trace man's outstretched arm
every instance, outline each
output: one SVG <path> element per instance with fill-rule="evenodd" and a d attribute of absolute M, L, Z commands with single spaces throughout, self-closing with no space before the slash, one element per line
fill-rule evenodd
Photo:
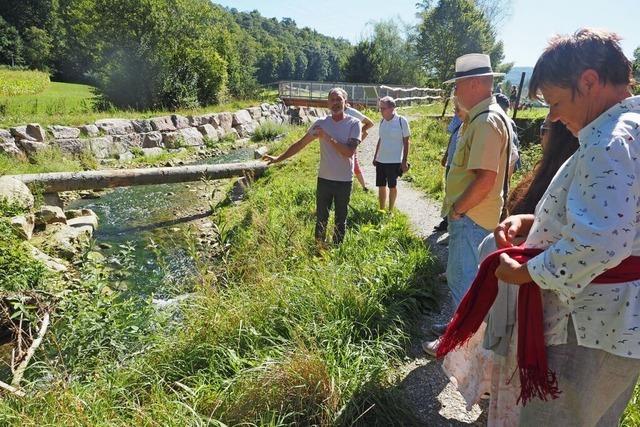
<path fill-rule="evenodd" d="M 263 156 L 263 160 L 266 160 L 268 164 L 277 163 L 289 158 L 296 154 L 300 151 L 306 146 L 318 137 L 318 136 L 311 131 L 305 134 L 301 139 L 289 146 L 285 152 L 278 156 L 271 156 L 267 155 Z"/>

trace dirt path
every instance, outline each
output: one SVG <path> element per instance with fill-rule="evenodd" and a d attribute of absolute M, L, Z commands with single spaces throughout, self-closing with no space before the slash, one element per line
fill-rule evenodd
<path fill-rule="evenodd" d="M 420 318 L 421 336 L 415 337 L 408 355 L 409 359 L 401 369 L 403 379 L 399 387 L 404 391 L 415 414 L 424 426 L 456 426 L 485 425 L 486 416 L 478 405 L 466 412 L 464 399 L 441 371 L 441 363 L 426 355 L 421 348 L 421 341 L 433 338 L 429 331 L 431 324 L 447 320 L 452 313 L 453 309 L 446 283 L 440 283 L 446 293 L 446 301 L 441 302 L 441 312 Z M 446 264 L 447 246 L 440 243 L 445 236 L 441 233 L 433 233 L 433 229 L 440 221 L 440 203 L 429 199 L 422 192 L 412 188 L 410 184 L 401 180 L 398 184 L 398 197 L 396 203 L 397 208 L 409 218 L 416 234 L 424 239 L 425 243 L 442 264 Z M 378 124 L 369 133 L 368 137 L 360 147 L 358 153 L 359 162 L 368 187 L 375 191 L 375 170 L 372 164 L 376 143 L 378 139 Z"/>

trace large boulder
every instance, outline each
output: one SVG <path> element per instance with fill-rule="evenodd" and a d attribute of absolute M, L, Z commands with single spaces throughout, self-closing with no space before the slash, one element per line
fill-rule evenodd
<path fill-rule="evenodd" d="M 93 124 L 87 124 L 89 125 L 84 125 L 79 127 L 80 130 L 82 135 L 91 137 L 98 136 L 100 132 L 97 126 Z"/>
<path fill-rule="evenodd" d="M 165 147 L 170 149 L 173 148 L 178 148 L 183 147 L 184 143 L 180 134 L 174 131 L 175 132 L 166 132 L 162 133 L 162 143 Z"/>
<path fill-rule="evenodd" d="M 190 127 L 184 128 L 179 130 L 178 132 L 181 136 L 185 146 L 199 146 L 204 144 L 203 135 L 195 128 Z"/>
<path fill-rule="evenodd" d="M 38 124 L 33 123 L 23 126 L 19 126 L 11 128 L 10 129 L 11 134 L 15 137 L 16 140 L 23 140 L 41 142 L 46 142 L 46 133 L 44 129 Z"/>
<path fill-rule="evenodd" d="M 29 157 L 41 151 L 48 149 L 49 145 L 43 142 L 39 142 L 34 140 L 26 140 L 22 139 L 17 141 L 17 146 L 23 150 Z"/>
<path fill-rule="evenodd" d="M 98 217 L 93 211 L 89 210 L 90 214 L 81 216 L 75 217 L 71 219 L 67 220 L 67 225 L 73 227 L 78 228 L 86 226 L 91 226 L 94 231 L 98 228 Z"/>
<path fill-rule="evenodd" d="M 151 132 L 154 130 L 150 120 L 146 119 L 142 119 L 140 120 L 132 120 L 132 124 L 136 133 L 146 133 Z"/>
<path fill-rule="evenodd" d="M 20 180 L 7 176 L 0 176 L 0 199 L 5 199 L 8 203 L 17 205 L 28 210 L 32 209 L 34 204 L 34 198 L 28 187 Z"/>
<path fill-rule="evenodd" d="M 232 117 L 233 119 L 232 124 L 233 128 L 244 124 L 249 123 L 252 121 L 252 117 L 250 113 L 246 110 L 239 110 L 234 113 Z"/>
<path fill-rule="evenodd" d="M 53 125 L 48 127 L 48 129 L 51 133 L 55 139 L 74 139 L 80 137 L 81 131 L 79 128 L 64 126 Z"/>
<path fill-rule="evenodd" d="M 35 225 L 48 225 L 58 223 L 67 224 L 67 219 L 64 212 L 61 207 L 56 206 L 46 205 L 41 207 L 40 211 L 36 212 L 35 217 Z"/>
<path fill-rule="evenodd" d="M 248 111 L 250 115 L 253 120 L 258 120 L 261 116 L 262 118 L 262 111 L 261 107 L 251 107 L 246 109 L 246 111 Z"/>
<path fill-rule="evenodd" d="M 217 130 L 215 129 L 213 125 L 207 123 L 198 127 L 198 131 L 202 134 L 203 137 L 208 139 L 212 141 L 217 141 L 219 138 L 219 134 Z"/>
<path fill-rule="evenodd" d="M 3 153 L 11 157 L 18 158 L 24 158 L 24 154 L 18 147 L 15 142 L 14 138 L 9 131 L 0 129 L 0 153 Z"/>
<path fill-rule="evenodd" d="M 33 239 L 33 243 L 44 249 L 47 253 L 68 260 L 73 260 L 81 251 L 89 245 L 93 230 L 92 226 L 88 225 L 76 227 L 72 227 L 58 222 L 47 227 L 43 233 L 36 234 Z"/>
<path fill-rule="evenodd" d="M 89 143 L 90 149 L 94 156 L 99 159 L 105 159 L 110 157 L 116 154 L 115 146 L 113 141 L 113 137 L 109 136 L 101 137 L 90 138 Z"/>
<path fill-rule="evenodd" d="M 142 147 L 142 143 L 143 139 L 142 135 L 135 133 L 131 133 L 123 135 L 114 135 L 113 138 L 114 144 L 119 144 L 127 148 L 127 151 L 133 147 Z"/>
<path fill-rule="evenodd" d="M 123 119 L 119 119 L 104 119 L 96 121 L 95 123 L 99 130 L 106 133 L 108 135 L 123 135 L 130 134 L 135 132 L 131 120 Z"/>
<path fill-rule="evenodd" d="M 180 115 L 175 114 L 171 116 L 171 119 L 176 129 L 182 129 L 190 127 L 189 120 L 188 118 Z"/>
<path fill-rule="evenodd" d="M 21 215 L 17 216 L 11 218 L 10 222 L 13 229 L 15 230 L 19 237 L 25 240 L 30 240 L 32 236 L 35 225 L 35 219 L 33 214 L 29 214 L 25 215 Z"/>
<path fill-rule="evenodd" d="M 31 256 L 38 261 L 40 261 L 45 267 L 51 271 L 56 272 L 63 272 L 67 271 L 67 267 L 64 263 L 64 261 L 57 258 L 52 257 L 46 254 L 39 249 L 31 245 L 28 245 Z"/>
<path fill-rule="evenodd" d="M 162 147 L 162 133 L 158 131 L 154 131 L 144 134 L 142 146 L 144 148 L 151 148 Z"/>
<path fill-rule="evenodd" d="M 221 127 L 227 132 L 231 130 L 234 124 L 233 123 L 233 117 L 231 113 L 227 112 L 221 112 L 223 113 L 218 113 L 216 116 L 219 122 Z"/>
<path fill-rule="evenodd" d="M 197 127 L 201 126 L 205 124 L 211 124 L 212 120 L 216 120 L 216 115 L 212 113 L 211 114 L 207 114 L 196 116 L 188 116 L 190 126 L 193 127 Z"/>
<path fill-rule="evenodd" d="M 177 130 L 170 116 L 164 116 L 162 117 L 156 117 L 150 119 L 151 124 L 154 131 L 160 131 L 162 132 L 173 131 Z"/>
<path fill-rule="evenodd" d="M 54 144 L 60 147 L 62 152 L 74 155 L 78 155 L 82 153 L 87 150 L 90 150 L 90 141 L 84 140 L 75 138 L 73 139 L 60 139 L 55 141 Z"/>
<path fill-rule="evenodd" d="M 248 137 L 253 134 L 258 126 L 255 122 L 250 122 L 235 126 L 234 127 L 240 137 L 244 138 Z"/>

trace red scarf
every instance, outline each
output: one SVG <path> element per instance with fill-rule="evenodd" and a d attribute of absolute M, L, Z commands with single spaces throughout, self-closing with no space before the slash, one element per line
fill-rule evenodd
<path fill-rule="evenodd" d="M 542 301 L 540 289 L 533 281 L 520 285 L 518 296 L 518 328 L 517 361 L 521 386 L 521 390 L 518 402 L 522 401 L 524 405 L 534 397 L 547 401 L 549 397 L 555 399 L 560 393 L 555 373 L 548 368 L 546 354 L 544 333 Z M 457 309 L 445 333 L 440 340 L 437 351 L 437 357 L 441 358 L 451 351 L 461 346 L 473 336 L 483 322 L 495 299 L 498 291 L 498 281 L 494 273 L 500 262 L 499 257 L 501 253 L 506 253 L 512 258 L 522 264 L 542 252 L 540 249 L 513 247 L 497 250 L 483 260 L 476 277 Z M 604 284 L 621 283 L 640 279 L 640 257 L 630 256 L 614 268 L 608 270 L 593 280 L 592 284 Z"/>

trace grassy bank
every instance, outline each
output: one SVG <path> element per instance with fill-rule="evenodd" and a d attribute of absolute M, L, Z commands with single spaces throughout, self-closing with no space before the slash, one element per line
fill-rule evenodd
<path fill-rule="evenodd" d="M 317 254 L 313 240 L 315 181 L 318 151 L 315 145 L 283 167 L 273 168 L 248 191 L 247 200 L 240 205 L 226 204 L 217 208 L 215 218 L 221 225 L 218 246 L 223 251 L 215 264 L 201 266 L 202 273 L 193 284 L 194 295 L 177 314 L 158 316 L 150 308 L 150 298 L 114 293 L 103 266 L 88 266 L 80 285 L 84 302 L 61 308 L 37 364 L 30 371 L 27 399 L 4 398 L 0 403 L 0 423 L 29 425 L 233 425 L 241 422 L 262 425 L 408 425 L 414 422 L 393 387 L 392 368 L 401 358 L 412 323 L 419 311 L 434 306 L 433 278 L 438 269 L 420 240 L 412 236 L 404 216 L 388 216 L 377 211 L 373 197 L 356 190 L 350 205 L 350 229 L 342 246 Z M 279 149 L 301 135 L 297 130 L 280 143 Z"/>
<path fill-rule="evenodd" d="M 140 111 L 114 108 L 98 112 L 94 107 L 95 91 L 93 87 L 81 84 L 50 82 L 48 74 L 41 72 L 0 68 L 0 129 L 28 123 L 39 123 L 44 126 L 54 124 L 76 126 L 92 123 L 99 119 L 108 118 L 146 118 L 170 114 L 194 115 L 212 112 L 232 111 L 258 105 L 262 102 L 274 102 L 277 95 L 274 91 L 265 90 L 256 99 L 235 101 L 193 109 Z"/>
<path fill-rule="evenodd" d="M 9 96 L 31 95 L 39 93 L 46 89 L 50 85 L 50 81 L 48 73 L 31 70 L 24 70 L 12 69 L 0 66 L 0 96 L 4 97 Z"/>
<path fill-rule="evenodd" d="M 447 120 L 443 121 L 436 119 L 414 116 L 414 120 L 411 121 L 411 131 L 412 135 L 411 139 L 409 163 L 411 163 L 411 167 L 404 179 L 410 182 L 416 187 L 424 191 L 431 197 L 438 200 L 442 199 L 444 188 L 444 169 L 440 164 L 441 158 L 446 149 L 449 137 L 446 131 Z"/>

